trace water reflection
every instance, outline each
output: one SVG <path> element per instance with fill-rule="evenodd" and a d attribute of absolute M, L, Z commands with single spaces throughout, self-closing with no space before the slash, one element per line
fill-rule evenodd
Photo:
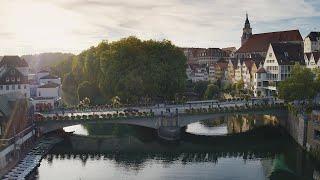
<path fill-rule="evenodd" d="M 278 120 L 277 117 L 273 116 L 265 115 L 234 115 L 230 116 L 223 116 L 219 118 L 208 120 L 206 120 L 194 123 L 188 125 L 186 129 L 186 132 L 199 135 L 224 135 L 245 132 L 254 129 L 254 128 L 268 125 L 272 125 L 273 126 L 278 124 Z"/>
<path fill-rule="evenodd" d="M 250 180 L 271 179 L 275 180 L 296 179 L 312 179 L 319 170 L 311 158 L 300 149 L 280 127 L 276 126 L 277 118 L 255 117 L 243 117 L 230 117 L 213 120 L 201 123 L 205 127 L 210 129 L 209 133 L 213 133 L 215 127 L 225 125 L 229 136 L 203 136 L 189 133 L 187 128 L 180 142 L 176 144 L 168 144 L 158 140 L 155 130 L 133 126 L 102 124 L 81 126 L 88 132 L 89 136 L 72 136 L 58 145 L 42 160 L 41 164 L 33 178 L 40 179 L 153 179 L 246 179 Z"/>

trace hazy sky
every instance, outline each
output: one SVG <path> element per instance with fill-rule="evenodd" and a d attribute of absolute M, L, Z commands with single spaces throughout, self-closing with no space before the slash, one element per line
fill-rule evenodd
<path fill-rule="evenodd" d="M 131 35 L 144 39 L 154 39 L 159 40 L 168 39 L 178 46 L 203 47 L 219 47 L 234 46 L 239 47 L 246 11 L 248 11 L 253 33 L 257 33 L 293 29 L 299 29 L 303 37 L 312 30 L 320 31 L 320 0 L 314 0 L 198 0 L 0 0 L 0 55 L 19 54 L 17 55 L 56 51 L 78 53 L 103 40 L 113 41 Z"/>

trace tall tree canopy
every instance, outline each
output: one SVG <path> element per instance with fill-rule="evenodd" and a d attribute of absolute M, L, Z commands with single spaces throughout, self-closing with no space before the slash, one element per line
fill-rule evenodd
<path fill-rule="evenodd" d="M 279 94 L 280 98 L 282 98 L 288 101 L 301 100 L 309 100 L 315 97 L 319 90 L 319 79 L 315 78 L 315 74 L 309 69 L 305 67 L 303 67 L 297 64 L 293 68 L 291 76 L 284 81 L 282 81 L 279 85 Z"/>
<path fill-rule="evenodd" d="M 72 87 L 82 93 L 76 96 L 83 97 L 83 90 L 88 88 L 88 82 L 101 94 L 105 100 L 109 100 L 113 97 L 118 96 L 123 103 L 135 103 L 140 102 L 144 99 L 148 98 L 153 100 L 157 99 L 170 100 L 174 99 L 175 93 L 183 91 L 185 86 L 186 78 L 185 68 L 186 66 L 186 59 L 182 51 L 168 40 L 158 41 L 150 40 L 146 41 L 142 41 L 134 37 L 129 37 L 110 43 L 103 41 L 97 46 L 84 51 L 74 58 L 72 62 L 71 72 L 76 88 Z M 71 75 L 67 76 L 66 81 L 70 80 Z M 80 84 L 82 84 L 80 89 L 78 89 Z M 86 80 L 87 82 L 83 84 Z"/>

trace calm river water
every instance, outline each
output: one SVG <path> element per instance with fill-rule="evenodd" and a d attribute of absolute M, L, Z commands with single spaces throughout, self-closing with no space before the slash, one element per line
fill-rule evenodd
<path fill-rule="evenodd" d="M 175 179 L 188 180 L 207 180 L 211 179 L 224 180 L 256 180 L 271 179 L 275 180 L 310 179 L 320 171 L 313 160 L 303 152 L 283 130 L 277 126 L 280 117 L 244 115 L 240 116 L 229 116 L 190 124 L 183 131 L 181 142 L 167 144 L 157 138 L 156 131 L 151 129 L 125 125 L 106 125 L 102 124 L 92 125 L 79 125 L 65 128 L 65 131 L 75 131 L 75 135 L 57 145 L 42 161 L 35 174 L 31 179 L 50 180 L 64 179 L 79 180 L 121 179 L 128 180 L 171 180 Z"/>

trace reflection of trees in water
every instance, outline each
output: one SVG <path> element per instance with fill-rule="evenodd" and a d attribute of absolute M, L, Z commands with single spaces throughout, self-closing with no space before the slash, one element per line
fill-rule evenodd
<path fill-rule="evenodd" d="M 228 134 L 239 133 L 254 129 L 254 128 L 267 125 L 276 125 L 278 121 L 277 117 L 274 116 L 262 115 L 246 114 L 248 115 L 237 115 L 221 116 L 221 117 L 210 120 L 199 121 L 201 122 L 199 123 L 203 125 L 206 127 L 215 127 L 220 126 L 226 124 L 228 132 Z"/>
<path fill-rule="evenodd" d="M 143 141 L 149 141 L 153 139 L 155 135 L 154 130 L 147 128 L 138 126 L 121 124 L 108 124 L 100 123 L 102 124 L 96 123 L 98 124 L 86 124 L 82 125 L 87 129 L 89 136 L 108 136 L 121 137 L 134 136 L 138 138 Z"/>
<path fill-rule="evenodd" d="M 189 164 L 207 162 L 218 163 L 220 158 L 238 158 L 244 161 L 251 160 L 274 160 L 282 154 L 281 163 L 296 173 L 293 177 L 309 177 L 313 174 L 314 166 L 306 156 L 288 136 L 282 134 L 281 130 L 274 128 L 261 127 L 243 133 L 221 137 L 209 137 L 186 134 L 179 144 L 170 145 L 163 143 L 158 143 L 154 136 L 152 140 L 142 143 L 138 142 L 138 150 L 136 144 L 131 144 L 134 148 L 133 150 L 127 145 L 128 149 L 116 150 L 105 150 L 101 149 L 88 151 L 84 148 L 78 149 L 74 149 L 71 142 L 66 141 L 58 145 L 45 158 L 49 163 L 57 159 L 76 159 L 81 161 L 84 167 L 89 160 L 104 160 L 114 162 L 117 167 L 124 168 L 129 171 L 133 171 L 137 172 L 144 168 L 151 163 L 161 164 L 168 168 L 173 164 L 179 163 L 184 165 Z M 271 171 L 267 173 L 275 180 L 284 177 L 291 177 L 292 174 L 286 174 L 279 168 L 273 164 L 262 163 L 262 166 L 273 166 L 271 167 L 265 167 L 266 171 Z M 103 138 L 91 140 L 87 137 L 88 141 L 93 141 L 99 143 L 103 143 Z M 88 143 L 85 142 L 86 138 L 81 138 L 78 142 L 83 142 L 83 146 Z M 144 135 L 151 137 L 150 133 L 146 129 Z M 130 141 L 134 143 L 138 141 Z"/>

